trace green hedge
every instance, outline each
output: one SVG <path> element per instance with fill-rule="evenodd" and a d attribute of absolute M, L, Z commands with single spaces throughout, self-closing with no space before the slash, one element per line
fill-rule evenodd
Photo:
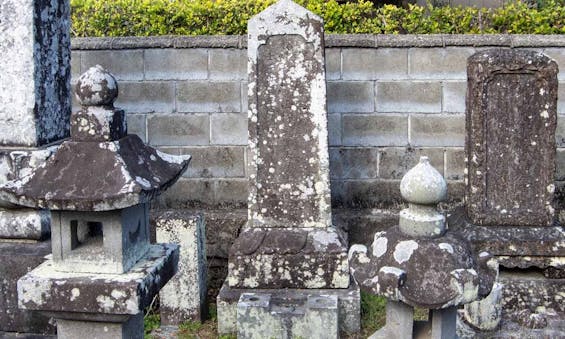
<path fill-rule="evenodd" d="M 549 0 L 534 6 L 521 2 L 516 2 L 497 9 L 485 9 L 454 7 L 425 7 L 410 5 L 406 8 L 388 5 L 377 8 L 371 1 L 359 0 L 353 2 L 339 3 L 335 0 L 298 0 L 297 2 L 324 18 L 326 33 L 392 33 L 397 34 L 456 33 L 562 34 L 565 33 L 565 6 L 562 0 Z M 245 34 L 248 19 L 276 1 L 274 0 L 71 0 L 72 12 L 72 34 L 76 37 L 111 36 L 201 35 L 214 35 L 221 34 L 232 35 Z"/>

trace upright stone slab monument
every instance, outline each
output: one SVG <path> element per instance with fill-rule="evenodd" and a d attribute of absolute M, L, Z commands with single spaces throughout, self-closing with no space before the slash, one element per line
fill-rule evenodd
<path fill-rule="evenodd" d="M 242 292 L 269 294 L 269 298 L 260 297 L 256 300 L 269 300 L 269 308 L 284 303 L 308 313 L 308 297 L 323 294 L 337 297 L 342 328 L 352 332 L 359 328 L 359 294 L 357 286 L 350 284 L 346 244 L 331 222 L 323 24 L 320 18 L 289 0 L 281 0 L 250 20 L 248 25 L 249 119 L 249 162 L 250 190 L 248 204 L 248 223 L 230 250 L 228 277 L 218 297 L 219 330 L 223 333 L 235 332 L 237 319 L 238 330 L 250 325 L 244 316 L 249 300 L 242 300 L 236 312 L 238 298 L 254 298 Z M 287 328 L 281 330 L 289 335 L 304 336 Z"/>
<path fill-rule="evenodd" d="M 554 194 L 556 109 L 557 105 L 557 63 L 541 53 L 531 51 L 495 49 L 479 52 L 469 58 L 468 65 L 466 163 L 466 207 L 452 213 L 449 222 L 451 228 L 460 230 L 466 238 L 470 240 L 478 251 L 487 250 L 497 258 L 501 267 L 500 283 L 504 286 L 501 295 L 503 326 L 511 322 L 527 327 L 544 328 L 553 316 L 560 314 L 556 319 L 565 318 L 565 307 L 561 296 L 565 294 L 565 234 L 555 217 Z M 468 314 L 466 318 L 477 328 L 481 328 L 480 324 L 473 323 L 472 319 L 480 319 L 476 315 Z M 537 332 L 530 335 L 554 335 L 549 328 L 547 333 Z"/>
<path fill-rule="evenodd" d="M 69 136 L 69 118 L 71 110 L 70 83 L 70 8 L 68 0 L 49 1 L 29 0 L 2 0 L 0 7 L 0 184 L 25 176 L 49 157 L 54 150 L 47 145 Z M 54 328 L 48 324 L 48 319 L 33 312 L 18 310 L 16 283 L 20 277 L 44 261 L 44 256 L 49 253 L 50 214 L 46 211 L 18 208 L 2 203 L 0 210 L 0 260 L 4 263 L 0 267 L 0 331 L 41 333 L 52 332 Z"/>

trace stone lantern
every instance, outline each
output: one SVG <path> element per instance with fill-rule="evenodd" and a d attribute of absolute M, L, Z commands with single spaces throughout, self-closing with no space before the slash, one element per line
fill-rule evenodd
<path fill-rule="evenodd" d="M 447 196 L 446 182 L 439 172 L 430 165 L 427 157 L 422 157 L 419 163 L 404 176 L 400 186 L 402 196 L 408 203 L 409 207 L 400 212 L 399 225 L 375 234 L 371 249 L 361 245 L 352 245 L 349 255 L 352 274 L 362 289 L 369 293 L 384 296 L 388 299 L 386 309 L 386 326 L 374 334 L 369 338 L 393 338 L 406 339 L 421 335 L 434 338 L 451 339 L 456 337 L 456 326 L 457 306 L 469 303 L 487 296 L 491 290 L 497 273 L 497 265 L 488 252 L 482 252 L 476 255 L 468 242 L 455 233 L 448 231 L 444 216 L 436 210 L 436 205 Z M 430 309 L 430 319 L 427 323 L 414 325 L 414 307 Z"/>
<path fill-rule="evenodd" d="M 57 320 L 58 338 L 79 338 L 88 333 L 90 338 L 143 338 L 143 310 L 152 300 L 154 296 L 176 272 L 178 260 L 178 245 L 149 243 L 148 203 L 152 198 L 173 184 L 188 166 L 190 156 L 171 156 L 147 146 L 135 135 L 128 135 L 124 110 L 114 108 L 113 104 L 119 92 L 114 77 L 98 65 L 90 69 L 80 77 L 75 91 L 83 109 L 71 115 L 71 139 L 61 144 L 56 153 L 27 177 L 8 183 L 0 189 L 0 198 L 27 207 L 49 209 L 52 214 L 52 258 L 18 280 L 18 295 L 20 308 L 45 312 Z"/>

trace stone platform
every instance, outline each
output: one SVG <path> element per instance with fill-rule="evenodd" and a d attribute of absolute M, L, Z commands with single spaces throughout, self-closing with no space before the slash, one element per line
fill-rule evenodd
<path fill-rule="evenodd" d="M 100 274 L 61 272 L 55 271 L 51 260 L 44 263 L 20 279 L 18 283 L 18 289 L 21 308 L 57 313 L 57 319 L 76 319 L 82 315 L 91 320 L 96 314 L 116 316 L 134 316 L 150 304 L 153 298 L 166 283 L 176 272 L 179 255 L 179 249 L 177 245 L 166 244 L 164 245 L 152 245 L 146 255 L 129 271 L 123 274 Z"/>
<path fill-rule="evenodd" d="M 337 298 L 337 306 L 339 329 L 340 332 L 353 333 L 360 331 L 360 292 L 359 287 L 352 278 L 351 283 L 348 288 L 341 289 L 246 289 L 230 288 L 226 281 L 221 289 L 217 299 L 218 321 L 218 330 L 219 334 L 237 333 L 238 304 L 243 293 L 252 293 L 264 299 L 267 295 L 270 300 L 280 300 L 303 301 L 313 297 L 320 296 L 332 298 Z"/>

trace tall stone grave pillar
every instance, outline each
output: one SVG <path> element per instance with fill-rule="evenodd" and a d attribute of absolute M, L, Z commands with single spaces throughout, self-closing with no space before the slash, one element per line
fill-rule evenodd
<path fill-rule="evenodd" d="M 471 56 L 468 62 L 466 165 L 466 207 L 451 214 L 449 222 L 451 228 L 458 228 L 474 245 L 478 251 L 487 250 L 497 258 L 501 268 L 500 281 L 504 287 L 499 301 L 502 305 L 502 331 L 508 324 L 516 322 L 526 328 L 538 328 L 536 333 L 524 332 L 529 335 L 543 334 L 539 330 L 551 322 L 552 315 L 559 314 L 562 320 L 565 315 L 565 305 L 559 297 L 552 297 L 565 294 L 565 235 L 555 217 L 554 194 L 556 108 L 557 104 L 557 63 L 541 53 L 531 51 L 495 49 L 481 52 Z M 476 328 L 481 328 L 481 324 L 473 323 L 473 319 L 481 319 L 480 315 L 466 313 L 466 319 Z M 554 335 L 548 332 L 544 335 Z"/>
<path fill-rule="evenodd" d="M 281 303 L 292 304 L 294 309 L 301 309 L 307 315 L 309 310 L 308 298 L 320 294 L 329 295 L 336 299 L 344 329 L 352 331 L 358 329 L 358 287 L 350 285 L 346 244 L 331 223 L 324 49 L 323 22 L 320 18 L 289 0 L 281 0 L 250 20 L 248 25 L 249 119 L 249 177 L 248 224 L 230 250 L 228 277 L 218 297 L 219 328 L 222 333 L 235 331 L 236 315 L 239 335 L 249 337 L 240 331 L 252 321 L 245 314 L 253 304 L 254 297 L 245 292 L 264 294 L 255 301 L 269 300 L 264 306 L 273 308 Z M 281 332 L 298 336 L 305 336 L 297 330 L 279 328 Z M 351 308 L 347 317 L 344 310 L 346 304 Z M 235 306 L 241 295 L 241 301 L 236 312 Z"/>
<path fill-rule="evenodd" d="M 53 150 L 49 145 L 69 135 L 69 119 L 71 108 L 70 83 L 70 8 L 68 0 L 47 1 L 33 0 L 1 0 L 0 5 L 0 184 L 25 176 L 49 157 Z M 50 214 L 46 211 L 16 208 L 1 202 L 0 214 L 0 273 L 0 332 L 7 331 L 42 333 L 52 331 L 53 327 L 48 325 L 47 318 L 35 313 L 18 310 L 16 282 L 23 275 L 44 261 L 44 256 L 50 253 Z"/>

